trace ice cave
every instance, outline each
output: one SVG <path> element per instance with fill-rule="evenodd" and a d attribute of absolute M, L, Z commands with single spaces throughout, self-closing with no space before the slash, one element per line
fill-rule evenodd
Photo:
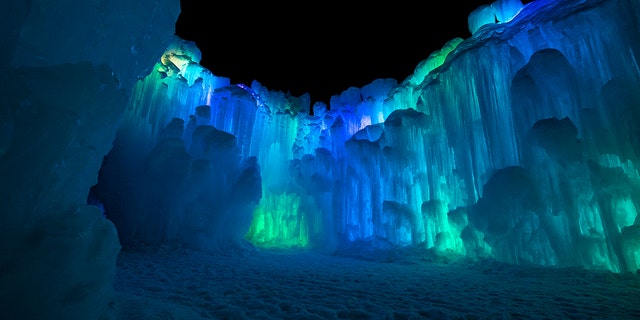
<path fill-rule="evenodd" d="M 174 36 L 174 25 L 180 11 L 179 1 L 147 0 L 135 7 L 123 0 L 95 2 L 39 1 L 11 2 L 3 17 L 1 60 L 0 178 L 0 319 L 30 319 L 428 319 L 631 318 L 640 316 L 640 106 L 640 2 L 636 0 L 537 0 L 524 5 L 518 0 L 498 0 L 469 14 L 468 25 L 473 37 L 451 39 L 443 48 L 426 57 L 405 80 L 379 79 L 365 86 L 346 88 L 327 103 L 268 89 L 258 81 L 239 85 L 200 66 L 201 53 L 195 43 Z M 314 252 L 329 265 L 349 258 L 365 263 L 392 263 L 406 254 L 422 262 L 401 264 L 396 268 L 434 264 L 456 268 L 484 263 L 515 278 L 514 267 L 601 280 L 602 297 L 613 281 L 620 287 L 609 306 L 580 311 L 581 306 L 547 315 L 532 301 L 519 317 L 512 311 L 461 310 L 426 300 L 409 308 L 351 307 L 347 298 L 335 309 L 282 299 L 253 309 L 221 300 L 213 288 L 199 297 L 208 303 L 181 303 L 166 297 L 182 309 L 170 310 L 166 301 L 152 302 L 152 293 L 122 295 L 116 288 L 139 278 L 131 273 L 118 279 L 117 259 L 136 246 L 143 255 L 159 251 L 178 262 L 186 252 L 236 262 L 240 271 L 246 255 Z M 158 280 L 155 294 L 171 291 L 171 285 Z M 306 264 L 292 257 L 286 269 Z M 152 270 L 127 263 L 129 270 Z M 224 293 L 234 295 L 232 284 Z M 207 277 L 189 279 L 196 284 Z"/>

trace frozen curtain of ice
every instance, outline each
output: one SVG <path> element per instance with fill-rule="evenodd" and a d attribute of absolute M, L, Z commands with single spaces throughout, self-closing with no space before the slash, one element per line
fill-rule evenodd
<path fill-rule="evenodd" d="M 180 4 L 150 1 L 134 6 L 122 1 L 78 4 L 31 1 L 29 6 L 17 2 L 2 31 L 9 45 L 0 60 L 3 101 L 0 143 L 1 193 L 3 205 L 0 301 L 16 301 L 7 313 L 29 310 L 36 317 L 39 309 L 25 307 L 33 301 L 51 306 L 55 315 L 84 314 L 84 318 L 109 317 L 115 261 L 121 242 L 174 243 L 209 251 L 239 250 L 248 243 L 263 247 L 304 247 L 331 252 L 353 247 L 364 249 L 421 247 L 443 255 L 474 259 L 491 258 L 510 263 L 584 267 L 624 272 L 640 269 L 639 173 L 640 159 L 640 68 L 640 4 L 633 0 L 538 0 L 527 5 L 505 0 L 480 8 L 469 16 L 470 39 L 454 39 L 422 61 L 405 80 L 379 79 L 361 88 L 348 88 L 325 103 L 270 90 L 255 81 L 249 85 L 235 85 L 199 66 L 200 52 L 194 44 L 171 36 Z"/>
<path fill-rule="evenodd" d="M 381 78 L 362 88 L 350 88 L 332 98 L 328 107 L 320 101 L 311 106 L 308 94 L 298 97 L 268 90 L 255 80 L 250 86 L 231 85 L 227 78 L 217 77 L 198 65 L 200 53 L 192 42 L 178 41 L 169 46 L 150 74 L 136 84 L 112 150 L 104 164 L 97 194 L 102 196 L 108 214 L 117 223 L 121 241 L 178 242 L 206 250 L 224 250 L 241 244 L 244 239 L 263 247 L 300 246 L 332 251 L 359 243 L 372 248 L 421 246 L 442 254 L 478 258 L 491 257 L 505 262 L 547 265 L 575 265 L 615 271 L 634 271 L 638 269 L 638 132 L 635 126 L 639 104 L 637 53 L 639 36 L 637 3 L 630 1 L 537 1 L 526 6 L 516 1 L 502 1 L 478 9 L 468 17 L 475 36 L 469 39 L 455 39 L 426 59 L 402 82 Z"/>

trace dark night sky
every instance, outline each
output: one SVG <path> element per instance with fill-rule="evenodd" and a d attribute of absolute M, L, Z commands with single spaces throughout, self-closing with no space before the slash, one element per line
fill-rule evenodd
<path fill-rule="evenodd" d="M 202 53 L 201 65 L 210 70 L 214 75 L 230 78 L 231 82 L 249 84 L 255 79 L 268 89 L 289 92 L 297 97 L 308 92 L 311 97 L 311 103 L 322 101 L 328 104 L 331 96 L 338 94 L 350 87 L 361 87 L 379 78 L 394 78 L 400 82 L 412 73 L 417 64 L 454 37 L 469 38 L 467 19 L 470 12 L 484 4 L 491 4 L 489 0 L 442 1 L 436 6 L 436 2 L 415 2 L 408 4 L 392 1 L 385 1 L 381 4 L 367 3 L 367 9 L 358 9 L 349 4 L 343 7 L 302 1 L 280 7 L 273 3 L 256 5 L 241 1 L 227 2 L 220 8 L 212 7 L 212 3 L 192 0 L 181 0 L 181 13 L 176 25 L 176 34 L 183 39 L 194 41 Z M 426 6 L 433 3 L 432 9 Z"/>

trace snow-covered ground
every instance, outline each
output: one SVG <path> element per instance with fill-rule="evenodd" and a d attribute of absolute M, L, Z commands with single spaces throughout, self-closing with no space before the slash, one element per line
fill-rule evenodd
<path fill-rule="evenodd" d="M 422 255 L 389 256 L 382 259 L 358 259 L 299 250 L 281 251 L 253 250 L 231 255 L 219 255 L 181 249 L 123 249 L 119 255 L 115 286 L 117 297 L 117 319 L 392 319 L 640 319 L 640 274 L 591 271 L 580 268 L 553 268 L 515 266 L 489 261 L 478 263 L 463 263 L 429 259 Z"/>

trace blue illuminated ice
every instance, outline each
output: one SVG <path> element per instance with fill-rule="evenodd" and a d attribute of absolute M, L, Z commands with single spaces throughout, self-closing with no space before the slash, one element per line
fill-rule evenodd
<path fill-rule="evenodd" d="M 228 190 L 244 166 L 230 167 L 252 158 L 260 169 L 260 194 L 253 196 L 253 219 L 244 238 L 258 247 L 306 247 L 324 251 L 341 250 L 355 242 L 379 239 L 401 248 L 415 246 L 471 259 L 494 258 L 504 262 L 584 267 L 617 271 L 635 271 L 639 266 L 637 227 L 639 144 L 634 135 L 640 97 L 638 68 L 633 68 L 638 54 L 634 49 L 638 31 L 637 3 L 630 1 L 593 1 L 567 4 L 563 1 L 536 1 L 523 6 L 519 1 L 498 1 L 469 15 L 471 29 L 483 27 L 470 40 L 453 39 L 422 62 L 403 82 L 381 78 L 361 88 L 352 87 L 332 97 L 329 105 L 310 101 L 308 94 L 298 97 L 264 88 L 260 83 L 234 85 L 205 71 L 194 58 L 179 61 L 197 78 L 153 72 L 138 83 L 108 163 L 104 163 L 104 178 L 114 180 L 113 189 L 127 183 L 149 185 L 149 178 L 140 174 L 143 162 L 165 126 L 178 118 L 186 126 L 179 145 L 185 158 L 183 179 L 195 178 L 194 164 L 209 161 L 211 170 L 224 170 L 220 183 Z M 170 200 L 173 207 L 164 219 L 159 208 L 146 212 L 133 208 L 154 208 L 155 198 L 182 199 L 146 186 L 143 190 L 157 195 L 148 197 L 124 196 L 110 199 L 123 230 L 129 228 L 145 232 L 153 225 L 169 225 L 176 230 L 170 234 L 151 230 L 149 241 L 181 241 L 180 218 L 188 211 L 186 201 Z M 208 152 L 238 145 L 232 156 L 207 157 L 201 147 L 193 149 L 203 128 L 229 133 L 229 144 L 210 144 Z M 188 40 L 169 48 L 154 70 L 163 70 L 177 64 L 170 57 L 198 57 Z M 225 229 L 246 230 L 246 218 L 226 220 Z M 209 215 L 220 215 L 231 196 L 222 196 Z M 198 248 L 220 247 L 207 242 Z M 129 208 L 115 203 L 139 203 Z M 609 32 L 601 33 L 599 25 L 606 25 Z M 161 167 L 168 176 L 172 167 Z M 145 214 L 156 218 L 139 220 Z M 186 51 L 176 56 L 176 48 Z"/>

